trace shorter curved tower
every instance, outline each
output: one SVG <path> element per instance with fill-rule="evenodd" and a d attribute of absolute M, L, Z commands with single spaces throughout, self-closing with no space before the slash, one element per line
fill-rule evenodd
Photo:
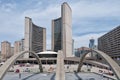
<path fill-rule="evenodd" d="M 25 44 L 24 45 L 25 51 L 34 51 L 36 53 L 41 52 L 46 50 L 46 28 L 40 27 L 38 26 L 33 23 L 31 18 L 27 17 L 25 17 Z M 24 58 L 26 58 L 33 57 L 29 54 L 30 53 L 26 54 L 25 53 Z"/>

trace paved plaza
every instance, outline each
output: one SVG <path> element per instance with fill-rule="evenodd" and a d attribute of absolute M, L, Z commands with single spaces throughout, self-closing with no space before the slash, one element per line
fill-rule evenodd
<path fill-rule="evenodd" d="M 21 79 L 19 79 L 19 73 L 16 73 L 8 72 L 3 79 L 4 80 L 55 80 L 55 73 L 41 73 L 37 74 L 29 73 L 21 73 Z M 102 76 L 92 73 L 77 73 L 79 74 L 75 73 L 66 73 L 65 76 L 65 80 L 109 80 L 107 78 L 103 78 Z"/>

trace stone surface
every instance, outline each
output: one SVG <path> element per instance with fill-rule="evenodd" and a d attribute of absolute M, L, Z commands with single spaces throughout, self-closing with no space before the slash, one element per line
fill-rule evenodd
<path fill-rule="evenodd" d="M 64 60 L 62 51 L 58 51 L 57 59 L 57 63 L 56 74 L 56 80 L 65 80 L 65 75 L 64 64 Z"/>
<path fill-rule="evenodd" d="M 109 65 L 116 76 L 118 80 L 120 80 L 120 68 L 118 64 L 109 56 L 105 53 L 101 51 L 97 50 L 92 50 L 95 52 L 99 54 L 100 56 L 101 54 L 101 56 L 108 64 Z M 79 71 L 77 72 L 81 71 L 81 69 L 85 56 L 91 51 L 86 52 L 88 53 L 83 54 L 83 55 L 80 59 L 77 71 Z"/>
<path fill-rule="evenodd" d="M 21 79 L 19 79 L 19 74 L 13 73 L 7 73 L 3 79 L 4 80 L 55 80 L 55 73 L 42 73 L 38 74 L 30 73 L 21 73 Z M 90 80 L 92 78 L 95 80 L 108 80 L 108 78 L 104 78 L 103 76 L 92 73 L 76 73 L 78 74 L 72 73 L 65 73 L 65 80 Z M 109 80 L 111 80 L 110 78 Z"/>

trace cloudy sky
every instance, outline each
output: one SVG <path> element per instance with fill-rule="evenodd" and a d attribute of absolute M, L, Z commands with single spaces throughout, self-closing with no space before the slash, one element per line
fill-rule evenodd
<path fill-rule="evenodd" d="M 47 29 L 47 48 L 50 49 L 51 47 L 51 20 L 57 18 L 61 16 L 61 4 L 64 2 L 68 2 L 68 3 L 72 9 L 72 26 L 73 38 L 75 41 L 75 48 L 83 46 L 88 46 L 89 42 L 89 40 L 92 36 L 96 41 L 95 44 L 97 44 L 97 38 L 101 36 L 114 28 L 120 25 L 120 0 L 0 0 L 0 42 L 6 40 L 12 43 L 13 45 L 14 41 L 19 40 L 22 38 L 24 38 L 24 20 L 25 16 L 31 17 L 34 23 L 39 26 L 44 27 Z"/>

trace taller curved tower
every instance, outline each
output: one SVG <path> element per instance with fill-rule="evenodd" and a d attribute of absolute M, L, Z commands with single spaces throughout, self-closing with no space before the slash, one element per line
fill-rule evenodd
<path fill-rule="evenodd" d="M 68 2 L 64 2 L 61 6 L 61 17 L 57 19 L 52 20 L 52 50 L 57 52 L 58 50 L 62 50 L 64 55 L 64 57 L 71 57 L 72 55 L 72 11 L 70 7 L 67 3 Z"/>

